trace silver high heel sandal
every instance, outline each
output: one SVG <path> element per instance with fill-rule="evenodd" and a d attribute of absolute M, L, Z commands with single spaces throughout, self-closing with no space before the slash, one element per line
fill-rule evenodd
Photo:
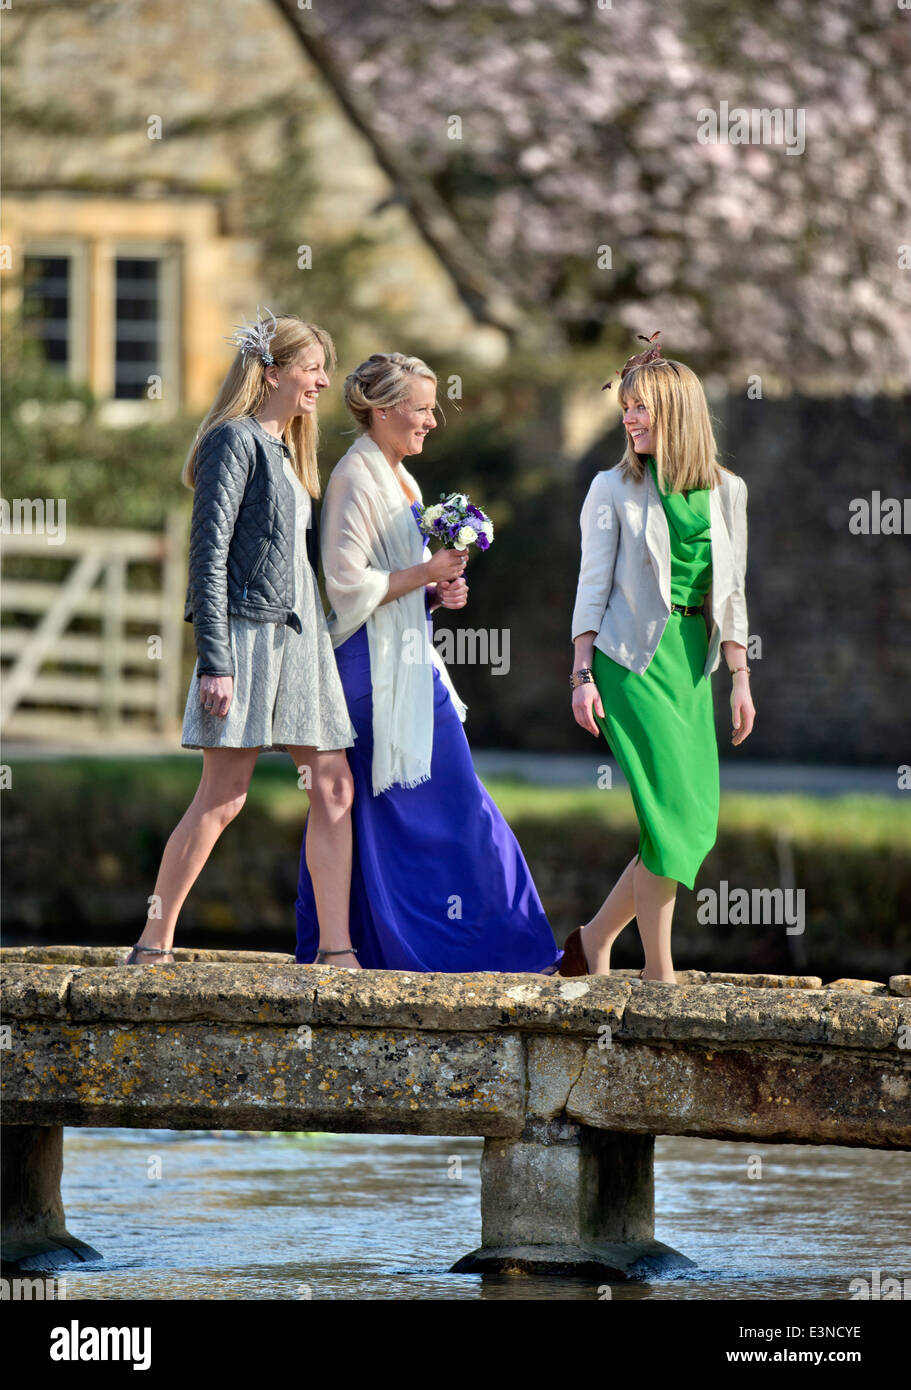
<path fill-rule="evenodd" d="M 357 950 L 354 948 L 345 948 L 341 950 L 325 950 L 320 948 L 317 953 L 317 957 L 313 964 L 322 964 L 327 963 L 325 957 L 346 954 L 351 954 L 357 957 Z M 339 968 L 351 970 L 355 967 L 337 967 Z"/>
<path fill-rule="evenodd" d="M 126 965 L 131 965 L 143 963 L 177 963 L 173 960 L 174 948 L 152 948 L 137 944 L 132 947 L 129 954 L 123 963 Z M 142 962 L 138 957 L 137 952 L 142 952 L 162 956 L 171 956 L 172 960 L 168 962 Z"/>

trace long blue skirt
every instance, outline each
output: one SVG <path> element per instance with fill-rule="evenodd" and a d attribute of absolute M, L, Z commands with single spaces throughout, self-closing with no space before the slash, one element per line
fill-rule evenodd
<path fill-rule="evenodd" d="M 434 666 L 434 735 L 430 779 L 411 789 L 395 786 L 375 797 L 372 790 L 372 700 L 367 629 L 364 625 L 334 652 L 357 742 L 345 750 L 354 779 L 352 880 L 350 903 L 350 935 L 362 967 L 430 972 L 544 972 L 562 958 L 518 842 L 475 773 L 465 733 L 446 688 Z M 305 824 L 296 908 L 298 963 L 313 963 L 319 944 L 318 921 L 311 877 L 307 865 Z"/>

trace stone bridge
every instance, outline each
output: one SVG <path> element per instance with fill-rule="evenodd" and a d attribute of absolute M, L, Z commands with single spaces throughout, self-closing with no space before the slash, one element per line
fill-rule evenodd
<path fill-rule="evenodd" d="M 570 1271 L 605 1279 L 644 1276 L 691 1262 L 654 1239 L 653 1136 L 681 1135 L 741 1141 L 911 1149 L 911 977 L 899 975 L 886 984 L 801 977 L 745 976 L 679 972 L 677 986 L 641 981 L 631 972 L 563 980 L 530 975 L 357 972 L 294 964 L 292 957 L 263 953 L 179 951 L 177 965 L 123 968 L 124 949 L 8 948 L 3 952 L 3 1256 L 6 1269 L 43 1269 L 102 1256 L 67 1232 L 60 1194 L 64 1126 L 372 1132 L 482 1136 L 482 1246 L 456 1263 L 455 1271 Z"/>

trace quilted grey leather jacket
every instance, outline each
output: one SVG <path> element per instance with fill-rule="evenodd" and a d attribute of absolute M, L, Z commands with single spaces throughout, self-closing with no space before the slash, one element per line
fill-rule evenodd
<path fill-rule="evenodd" d="M 293 611 L 294 576 L 295 492 L 283 471 L 283 460 L 289 453 L 287 445 L 270 434 L 254 416 L 243 416 L 220 424 L 206 433 L 197 454 L 189 550 L 189 575 L 184 618 L 193 624 L 199 675 L 235 675 L 227 614 L 290 626 L 301 633 L 300 616 Z M 315 514 L 308 534 L 308 558 L 316 573 L 318 549 Z"/>

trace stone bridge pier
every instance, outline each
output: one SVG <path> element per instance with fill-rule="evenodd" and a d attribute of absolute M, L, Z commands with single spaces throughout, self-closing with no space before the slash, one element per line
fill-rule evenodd
<path fill-rule="evenodd" d="M 666 1272 L 672 1268 L 692 1267 L 692 1261 L 654 1238 L 653 1136 L 612 1133 L 560 1119 L 530 1119 L 518 1139 L 486 1139 L 481 1164 L 482 1192 L 482 1246 L 457 1262 L 452 1272 L 563 1273 L 611 1281 Z"/>
<path fill-rule="evenodd" d="M 654 1238 L 653 1137 L 662 1134 L 771 1142 L 911 1149 L 911 980 L 823 983 L 816 977 L 722 976 L 680 971 L 677 986 L 640 981 L 629 972 L 567 980 L 525 975 L 424 975 L 371 970 L 352 974 L 264 953 L 180 951 L 175 965 L 123 968 L 123 949 L 9 948 L 3 952 L 3 1260 L 6 1270 L 48 1269 L 103 1256 L 67 1231 L 60 1195 L 64 1126 L 482 1135 L 482 1246 L 456 1262 L 455 1272 L 570 1273 L 607 1281 L 656 1275 L 692 1262 Z"/>

